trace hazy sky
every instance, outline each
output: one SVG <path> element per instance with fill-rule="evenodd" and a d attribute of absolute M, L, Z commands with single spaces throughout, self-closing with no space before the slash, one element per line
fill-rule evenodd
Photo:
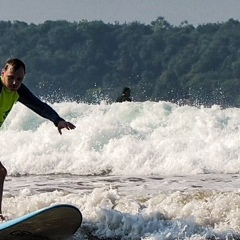
<path fill-rule="evenodd" d="M 157 17 L 164 17 L 170 24 L 177 25 L 186 20 L 191 24 L 195 25 L 207 23 L 220 22 L 224 22 L 231 18 L 238 20 L 240 20 L 240 0 L 0 0 L 0 20 L 9 21 L 15 20 L 38 24 L 48 20 L 66 20 L 71 22 L 85 19 L 89 21 L 96 20 L 101 20 L 107 23 L 113 23 L 117 21 L 121 23 L 128 22 L 137 21 L 148 24 L 157 19 Z"/>

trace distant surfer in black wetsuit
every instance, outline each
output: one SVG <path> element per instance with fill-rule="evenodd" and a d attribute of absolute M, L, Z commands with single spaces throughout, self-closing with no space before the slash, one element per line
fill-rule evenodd
<path fill-rule="evenodd" d="M 66 121 L 57 114 L 50 106 L 43 102 L 34 95 L 23 83 L 26 72 L 25 64 L 21 60 L 17 59 L 10 59 L 6 64 L 2 70 L 1 74 L 0 89 L 0 126 L 2 125 L 13 106 L 18 100 L 20 102 L 41 116 L 53 122 L 57 128 L 60 134 L 62 134 L 62 129 L 65 128 L 69 130 L 76 128 L 72 123 Z M 5 178 L 7 174 L 7 171 L 0 161 L 0 219 L 4 221 L 4 217 L 2 214 L 2 203 L 3 187 Z"/>
<path fill-rule="evenodd" d="M 117 102 L 124 102 L 126 101 L 130 102 L 132 101 L 131 94 L 131 89 L 129 87 L 125 87 L 122 92 L 122 95 L 117 98 L 116 101 Z"/>

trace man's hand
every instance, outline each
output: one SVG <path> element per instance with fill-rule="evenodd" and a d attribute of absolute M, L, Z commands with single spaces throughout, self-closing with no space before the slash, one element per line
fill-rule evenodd
<path fill-rule="evenodd" d="M 73 123 L 68 122 L 61 120 L 63 121 L 59 121 L 57 127 L 58 128 L 58 132 L 62 135 L 62 133 L 61 129 L 65 128 L 69 130 L 75 129 L 76 128 L 75 125 L 71 124 Z"/>
<path fill-rule="evenodd" d="M 2 214 L 1 212 L 0 216 L 0 220 L 1 222 L 5 221 L 5 218 Z"/>

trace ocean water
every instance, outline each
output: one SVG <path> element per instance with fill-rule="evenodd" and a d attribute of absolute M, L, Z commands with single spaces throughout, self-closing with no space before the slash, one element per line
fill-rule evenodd
<path fill-rule="evenodd" d="M 3 211 L 8 220 L 47 206 L 63 203 L 75 205 L 81 210 L 83 217 L 82 226 L 71 239 L 140 239 L 144 240 L 169 239 L 201 240 L 206 239 L 240 239 L 240 109 L 236 108 L 223 109 L 215 104 L 211 108 L 188 106 L 181 106 L 168 102 L 135 102 L 92 105 L 73 102 L 62 102 L 51 105 L 62 117 L 76 125 L 76 129 L 70 131 L 64 130 L 61 136 L 52 123 L 40 117 L 19 103 L 17 103 L 1 130 L 0 153 L 2 162 L 8 170 L 4 191 Z"/>

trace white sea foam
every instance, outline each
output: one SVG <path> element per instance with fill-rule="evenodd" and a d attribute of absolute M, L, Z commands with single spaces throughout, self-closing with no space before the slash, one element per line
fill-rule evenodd
<path fill-rule="evenodd" d="M 8 170 L 8 176 L 5 186 L 3 208 L 9 218 L 13 218 L 34 210 L 57 203 L 69 203 L 79 206 L 84 218 L 83 226 L 73 239 L 88 238 L 86 231 L 100 238 L 139 239 L 205 239 L 216 236 L 222 239 L 230 239 L 230 234 L 240 235 L 240 216 L 239 212 L 240 200 L 239 188 L 240 150 L 239 132 L 240 122 L 240 110 L 236 108 L 221 109 L 218 105 L 210 108 L 187 106 L 180 106 L 167 102 L 119 103 L 94 105 L 72 102 L 64 102 L 51 105 L 66 119 L 75 124 L 77 129 L 70 131 L 64 130 L 61 136 L 52 123 L 38 116 L 25 107 L 18 103 L 10 114 L 0 133 L 1 137 L 0 148 L 1 160 Z"/>

